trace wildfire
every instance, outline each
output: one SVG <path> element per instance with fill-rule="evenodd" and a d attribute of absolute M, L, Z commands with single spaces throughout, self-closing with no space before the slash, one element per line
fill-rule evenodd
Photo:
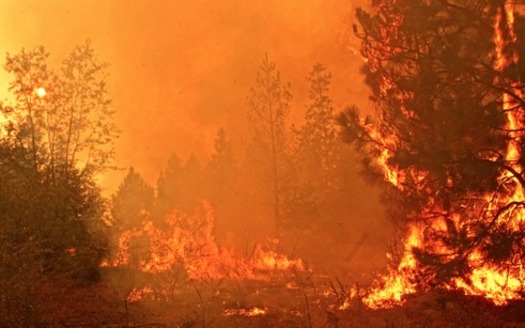
<path fill-rule="evenodd" d="M 215 281 L 224 279 L 239 280 L 254 280 L 265 281 L 270 279 L 273 275 L 290 271 L 297 272 L 306 271 L 301 259 L 290 259 L 286 256 L 278 253 L 273 249 L 276 244 L 271 242 L 265 245 L 257 244 L 251 257 L 244 257 L 237 254 L 234 250 L 218 246 L 212 233 L 213 227 L 213 212 L 210 206 L 203 202 L 202 207 L 192 216 L 175 211 L 165 219 L 169 229 L 160 230 L 151 220 L 145 220 L 140 228 L 124 231 L 118 239 L 118 249 L 113 259 L 102 264 L 106 267 L 123 267 L 149 274 L 168 274 L 183 269 L 189 279 L 199 281 Z M 153 292 L 152 288 L 134 290 L 128 299 L 131 301 L 138 300 Z"/>
<path fill-rule="evenodd" d="M 412 252 L 412 248 L 421 246 L 422 240 L 421 232 L 416 226 L 412 226 L 408 237 L 405 243 L 405 247 L 402 258 L 397 268 L 391 270 L 389 275 L 385 276 L 380 284 L 370 292 L 371 293 L 362 299 L 364 303 L 371 308 L 384 308 L 404 304 L 403 296 L 407 294 L 415 293 L 416 289 L 414 276 L 417 265 L 417 263 Z"/>
<path fill-rule="evenodd" d="M 420 289 L 424 289 L 424 282 L 419 281 L 422 264 L 415 258 L 414 249 L 429 250 L 445 261 L 460 259 L 458 254 L 438 238 L 430 238 L 429 231 L 442 235 L 468 227 L 469 222 L 476 219 L 470 217 L 467 210 L 464 214 L 450 213 L 443 216 L 439 213 L 448 213 L 448 209 L 439 200 L 426 185 L 430 174 L 412 167 L 401 169 L 389 163 L 399 142 L 394 135 L 386 135 L 366 125 L 368 135 L 380 145 L 377 162 L 386 180 L 403 192 L 406 178 L 415 183 L 417 192 L 427 192 L 429 201 L 418 215 L 425 226 L 409 223 L 407 236 L 403 242 L 402 254 L 397 266 L 391 269 L 362 300 L 370 308 L 383 308 L 403 304 L 405 295 L 415 293 Z M 481 197 L 479 208 L 483 208 L 488 225 L 518 233 L 525 228 L 525 209 L 521 205 L 525 200 L 525 187 L 516 176 L 525 170 L 520 163 L 522 156 L 521 140 L 525 137 L 522 124 L 525 120 L 522 105 L 517 99 L 523 99 L 524 95 L 519 87 L 521 81 L 510 81 L 502 75 L 495 78 L 494 84 L 502 87 L 501 101 L 501 110 L 505 114 L 507 122 L 505 127 L 508 132 L 506 151 L 504 158 L 506 168 L 500 171 L 498 181 L 502 187 L 494 193 Z M 498 305 L 506 305 L 509 299 L 522 299 L 525 283 L 525 265 L 518 254 L 513 254 L 497 263 L 491 263 L 482 260 L 482 249 L 474 245 L 464 260 L 469 271 L 465 276 L 451 278 L 446 288 L 457 290 L 462 290 L 465 294 L 483 296 Z M 512 4 L 508 3 L 497 9 L 494 25 L 494 71 L 501 73 L 510 65 L 518 63 L 518 52 L 508 45 L 516 41 L 516 34 L 514 30 L 514 9 Z M 383 94 L 395 92 L 393 82 L 383 78 L 379 91 Z M 408 116 L 412 113 L 404 107 L 405 101 L 412 95 L 399 95 L 398 99 L 402 114 Z M 385 38 L 395 37 L 396 29 L 385 34 Z M 454 182 L 449 176 L 446 187 L 452 187 Z M 474 235 L 479 232 L 466 230 L 468 234 Z M 390 48 L 383 51 L 387 53 L 394 51 Z"/>
<path fill-rule="evenodd" d="M 127 298 L 127 302 L 131 303 L 140 301 L 144 299 L 147 295 L 149 297 L 154 294 L 153 290 L 150 286 L 146 286 L 146 287 L 138 289 L 136 288 L 131 291 Z"/>
<path fill-rule="evenodd" d="M 508 270 L 500 268 L 482 266 L 473 270 L 470 276 L 470 284 L 461 279 L 455 279 L 454 281 L 455 287 L 464 290 L 467 294 L 483 296 L 488 299 L 490 299 L 497 305 L 506 305 L 510 299 L 522 299 L 521 293 L 523 289 L 523 272 L 521 273 L 519 278 L 511 274 Z"/>

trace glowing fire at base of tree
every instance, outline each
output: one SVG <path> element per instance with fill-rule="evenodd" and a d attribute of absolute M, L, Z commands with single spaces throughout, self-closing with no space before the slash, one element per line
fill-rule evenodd
<path fill-rule="evenodd" d="M 347 139 L 363 151 L 368 169 L 395 187 L 389 191 L 401 209 L 396 212 L 407 231 L 397 262 L 361 300 L 370 308 L 382 308 L 403 304 L 406 295 L 433 289 L 458 290 L 465 294 L 484 297 L 497 305 L 505 305 L 510 300 L 523 299 L 525 287 L 525 188 L 523 150 L 525 119 L 525 91 L 520 55 L 523 36 L 516 26 L 523 23 L 523 8 L 518 12 L 516 2 L 427 2 L 418 6 L 408 1 L 375 1 L 376 17 L 358 10 L 358 16 L 364 31 L 355 33 L 363 40 L 363 53 L 367 58 L 366 73 L 373 92 L 377 111 L 376 122 L 372 118 L 362 119 L 353 108 L 340 117 Z M 459 28 L 456 21 L 470 20 L 476 16 L 476 23 Z M 427 24 L 422 24 L 419 15 L 438 18 Z M 454 88 L 465 88 L 470 91 L 459 91 Z"/>
<path fill-rule="evenodd" d="M 473 268 L 466 278 L 455 278 L 444 287 L 449 290 L 462 290 L 466 295 L 481 296 L 490 300 L 497 305 L 506 305 L 509 300 L 522 299 L 525 279 L 525 274 L 522 263 L 511 268 L 510 265 L 491 265 L 482 263 L 479 253 L 474 252 L 469 255 L 468 266 Z M 385 308 L 401 305 L 405 302 L 405 295 L 414 294 L 420 290 L 424 290 L 422 281 L 418 281 L 418 277 L 421 273 L 421 268 L 413 253 L 413 249 L 421 247 L 423 240 L 420 228 L 412 227 L 409 236 L 406 241 L 403 256 L 397 268 L 390 269 L 389 273 L 376 282 L 377 286 L 362 298 L 363 303 L 372 309 Z"/>
<path fill-rule="evenodd" d="M 368 295 L 363 298 L 364 303 L 371 308 L 379 308 L 390 307 L 394 305 L 399 305 L 403 303 L 403 296 L 416 292 L 415 276 L 417 263 L 412 252 L 412 247 L 417 247 L 421 245 L 421 237 L 419 229 L 413 227 L 405 244 L 405 249 L 400 263 L 396 270 L 392 269 L 388 275 L 382 278 L 380 285 L 372 290 Z"/>

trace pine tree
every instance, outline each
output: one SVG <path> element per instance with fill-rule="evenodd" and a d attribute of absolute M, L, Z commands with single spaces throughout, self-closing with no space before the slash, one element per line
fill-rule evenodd
<path fill-rule="evenodd" d="M 170 211 L 175 208 L 180 207 L 183 190 L 182 179 L 183 172 L 181 160 L 177 153 L 173 153 L 168 160 L 166 168 L 161 174 L 157 182 L 157 191 L 155 205 L 156 216 L 161 218 Z"/>
<path fill-rule="evenodd" d="M 340 118 L 347 140 L 355 143 L 364 157 L 362 161 L 370 174 L 386 179 L 396 187 L 388 190 L 389 199 L 395 202 L 391 215 L 405 225 L 421 227 L 424 238 L 423 245 L 413 251 L 420 263 L 429 268 L 419 278 L 429 284 L 448 283 L 453 277 L 464 277 L 474 266 L 472 254 L 477 254 L 481 263 L 493 262 L 503 266 L 507 263 L 521 263 L 525 241 L 522 234 L 512 228 L 512 221 L 523 215 L 524 199 L 510 200 L 511 190 L 525 188 L 521 164 L 523 160 L 522 153 L 508 157 L 509 144 L 521 150 L 524 138 L 520 130 L 524 123 L 524 77 L 518 68 L 523 66 L 523 32 L 524 18 L 502 1 L 483 1 L 450 2 L 434 1 L 417 2 L 401 0 L 397 1 L 376 1 L 373 15 L 359 9 L 357 15 L 362 29 L 355 32 L 362 40 L 362 52 L 367 60 L 364 71 L 372 93 L 375 113 L 373 117 L 361 118 L 355 109 L 349 109 Z M 509 125 L 509 117 L 516 122 L 517 129 Z M 514 15 L 514 24 L 508 18 L 511 11 Z M 500 32 L 500 40 L 494 36 Z"/>
<path fill-rule="evenodd" d="M 317 63 L 307 77 L 310 83 L 309 98 L 310 102 L 307 108 L 305 119 L 306 123 L 298 132 L 299 143 L 298 148 L 299 158 L 306 170 L 304 175 L 309 177 L 315 188 L 321 191 L 326 191 L 336 186 L 338 178 L 336 172 L 340 159 L 340 138 L 337 129 L 337 123 L 334 116 L 334 111 L 331 98 L 329 96 L 329 90 L 331 79 L 331 73 L 327 72 L 324 65 Z"/>
<path fill-rule="evenodd" d="M 208 164 L 206 171 L 206 184 L 208 188 L 208 196 L 214 204 L 219 204 L 225 200 L 229 196 L 227 195 L 233 193 L 233 187 L 238 173 L 232 147 L 226 136 L 226 131 L 222 128 L 220 128 L 217 133 L 214 145 L 214 151 Z"/>
<path fill-rule="evenodd" d="M 181 202 L 181 208 L 187 213 L 191 213 L 196 207 L 198 201 L 202 198 L 204 194 L 203 179 L 203 172 L 201 168 L 200 162 L 194 154 L 190 154 L 190 155 L 184 164 L 182 168 L 182 177 L 181 181 L 182 185 Z"/>
<path fill-rule="evenodd" d="M 113 195 L 111 203 L 111 212 L 114 222 L 115 227 L 120 231 L 127 230 L 140 227 L 141 223 L 152 213 L 154 200 L 154 191 L 152 187 L 148 185 L 138 173 L 131 167 L 128 171 L 128 173 L 120 185 L 116 193 Z"/>
<path fill-rule="evenodd" d="M 263 179 L 271 182 L 269 188 L 272 196 L 275 236 L 279 236 L 282 223 L 282 211 L 284 171 L 286 170 L 287 145 L 286 138 L 287 133 L 286 120 L 288 114 L 291 95 L 289 91 L 289 86 L 281 82 L 280 74 L 276 69 L 276 64 L 269 60 L 267 53 L 258 72 L 255 85 L 251 90 L 249 101 L 249 119 L 252 125 L 254 136 L 252 143 L 252 151 L 258 152 L 260 155 L 252 154 L 250 156 L 259 158 L 258 165 L 264 166 L 263 173 L 267 178 Z"/>

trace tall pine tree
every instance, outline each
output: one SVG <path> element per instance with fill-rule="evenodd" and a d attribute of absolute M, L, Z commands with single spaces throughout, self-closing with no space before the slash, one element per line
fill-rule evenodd
<path fill-rule="evenodd" d="M 453 278 L 463 278 L 477 266 L 492 262 L 503 267 L 511 263 L 522 267 L 525 236 L 513 225 L 524 216 L 525 200 L 511 190 L 525 188 L 522 147 L 524 139 L 521 130 L 525 123 L 523 62 L 524 18 L 504 1 L 479 0 L 461 2 L 388 0 L 376 1 L 374 15 L 358 9 L 357 15 L 362 29 L 355 32 L 362 40 L 362 53 L 367 60 L 364 71 L 372 93 L 375 115 L 362 119 L 354 108 L 347 110 L 340 118 L 347 140 L 355 143 L 363 155 L 363 162 L 371 176 L 388 179 L 395 187 L 388 190 L 389 200 L 395 203 L 390 215 L 404 226 L 418 227 L 423 237 L 422 245 L 412 251 L 422 266 L 427 268 L 419 278 L 431 285 L 450 282 Z M 508 157 L 508 150 L 513 147 L 520 151 Z"/>
<path fill-rule="evenodd" d="M 264 177 L 261 181 L 269 181 L 270 185 L 262 186 L 268 189 L 272 200 L 275 237 L 279 237 L 282 224 L 283 187 L 287 162 L 287 132 L 286 121 L 289 110 L 289 102 L 291 98 L 288 85 L 283 83 L 277 70 L 275 62 L 271 61 L 266 54 L 258 72 L 255 85 L 251 90 L 251 94 L 249 98 L 249 118 L 254 134 L 251 151 L 259 154 L 248 155 L 260 159 L 256 161 L 261 166 Z"/>

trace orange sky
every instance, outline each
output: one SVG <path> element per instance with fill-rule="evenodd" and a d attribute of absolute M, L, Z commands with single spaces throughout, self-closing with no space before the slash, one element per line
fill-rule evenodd
<path fill-rule="evenodd" d="M 367 92 L 358 73 L 361 59 L 349 49 L 358 45 L 352 35 L 351 26 L 355 4 L 352 0 L 223 0 L 219 1 L 145 0 L 74 0 L 0 0 L 0 51 L 14 53 L 22 47 L 31 48 L 37 45 L 44 45 L 54 60 L 60 61 L 76 45 L 89 38 L 101 59 L 110 63 L 110 93 L 117 113 L 116 120 L 123 133 L 116 145 L 116 164 L 124 169 L 132 165 L 153 184 L 171 152 L 176 151 L 184 158 L 192 151 L 204 160 L 211 149 L 217 129 L 223 125 L 231 139 L 242 140 L 248 133 L 246 126 L 247 98 L 265 51 L 277 64 L 283 80 L 291 82 L 293 98 L 291 109 L 292 120 L 301 117 L 305 109 L 307 86 L 306 75 L 315 62 L 322 62 L 333 74 L 332 94 L 337 111 L 350 104 L 365 102 Z M 126 171 L 108 175 L 104 183 L 109 190 L 114 189 Z M 2 71 L 0 78 L 2 99 L 7 87 L 8 78 Z"/>

